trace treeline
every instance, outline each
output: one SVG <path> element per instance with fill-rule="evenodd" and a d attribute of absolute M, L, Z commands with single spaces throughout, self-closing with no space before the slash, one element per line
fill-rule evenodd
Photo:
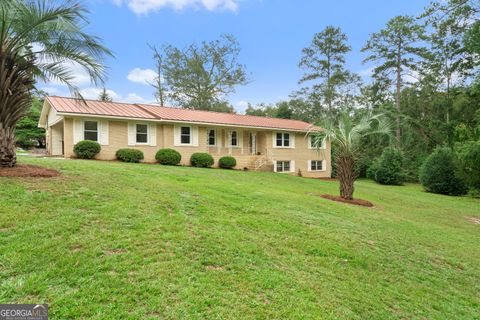
<path fill-rule="evenodd" d="M 372 34 L 362 50 L 365 55 L 364 63 L 373 64 L 371 83 L 364 83 L 359 75 L 346 68 L 346 54 L 351 51 L 347 36 L 339 27 L 329 26 L 314 36 L 309 47 L 303 49 L 299 67 L 305 71 L 300 81 L 305 87 L 291 95 L 290 100 L 270 105 L 248 106 L 246 114 L 297 119 L 320 124 L 326 117 L 335 118 L 342 111 L 347 110 L 353 118 L 359 118 L 368 113 L 382 113 L 391 120 L 394 132 L 394 139 L 368 137 L 364 139 L 363 146 L 364 154 L 358 167 L 359 176 L 366 176 L 368 168 L 387 146 L 395 144 L 405 155 L 404 168 L 408 180 L 418 181 L 419 169 L 429 154 L 439 145 L 459 150 L 462 146 L 480 140 L 480 83 L 479 68 L 480 46 L 480 2 L 473 0 L 451 0 L 431 3 L 420 17 L 400 16 L 394 17 L 380 30 Z"/>

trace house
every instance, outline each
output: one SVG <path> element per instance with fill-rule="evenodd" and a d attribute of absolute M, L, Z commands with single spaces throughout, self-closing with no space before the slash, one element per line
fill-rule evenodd
<path fill-rule="evenodd" d="M 303 121 L 183 109 L 143 104 L 133 104 L 88 100 L 82 101 L 72 98 L 50 96 L 45 99 L 38 127 L 46 128 L 47 153 L 53 156 L 74 157 L 73 146 L 81 140 L 93 140 L 99 142 L 102 148 L 96 159 L 113 160 L 117 150 L 123 148 L 135 148 L 144 152 L 145 162 L 155 162 L 155 154 L 161 148 L 171 148 L 177 150 L 182 156 L 181 164 L 188 165 L 192 152 L 207 152 L 213 156 L 216 165 L 222 156 L 231 155 L 237 159 L 237 169 L 244 169 L 270 171 L 303 175 L 309 177 L 331 177 L 331 155 L 329 143 L 324 143 L 321 150 L 314 148 L 308 132 L 321 129 Z"/>

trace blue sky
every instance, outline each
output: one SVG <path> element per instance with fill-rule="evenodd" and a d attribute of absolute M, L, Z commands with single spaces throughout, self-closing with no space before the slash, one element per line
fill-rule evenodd
<path fill-rule="evenodd" d="M 361 65 L 365 54 L 359 52 L 371 33 L 380 30 L 392 16 L 404 14 L 419 15 L 429 0 L 312 0 L 308 1 L 264 0 L 83 0 L 90 11 L 88 31 L 103 39 L 105 45 L 115 53 L 115 57 L 107 60 L 109 77 L 105 85 L 116 101 L 139 102 L 154 102 L 153 90 L 146 82 L 153 77 L 154 62 L 147 43 L 159 46 L 166 43 L 181 47 L 204 40 L 212 40 L 225 33 L 233 34 L 238 40 L 242 49 L 240 60 L 246 67 L 252 82 L 245 86 L 237 87 L 236 92 L 229 96 L 229 100 L 241 114 L 248 103 L 275 102 L 288 98 L 290 93 L 300 88 L 297 83 L 303 72 L 297 67 L 302 48 L 308 46 L 314 34 L 328 25 L 339 26 L 348 36 L 352 51 L 347 57 L 347 68 L 367 78 L 372 65 Z M 86 97 L 96 98 L 99 89 L 92 86 L 85 75 L 78 69 L 77 83 Z M 69 95 L 68 90 L 61 85 L 51 83 L 43 85 L 43 89 L 52 94 Z"/>

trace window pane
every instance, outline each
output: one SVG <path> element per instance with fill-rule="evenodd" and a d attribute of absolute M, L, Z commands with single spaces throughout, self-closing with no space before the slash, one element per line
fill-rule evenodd
<path fill-rule="evenodd" d="M 139 143 L 147 143 L 148 141 L 147 134 L 141 133 L 137 133 L 136 136 L 136 142 Z"/>
<path fill-rule="evenodd" d="M 285 161 L 284 164 L 284 171 L 290 171 L 290 161 Z"/>
<path fill-rule="evenodd" d="M 184 144 L 190 144 L 190 136 L 188 135 L 182 135 L 181 138 L 181 143 Z"/>
<path fill-rule="evenodd" d="M 87 140 L 98 141 L 98 133 L 94 131 L 85 131 L 84 134 L 84 139 Z"/>
<path fill-rule="evenodd" d="M 277 139 L 276 142 L 276 146 L 282 146 L 282 144 L 283 140 L 281 139 Z"/>
<path fill-rule="evenodd" d="M 189 135 L 190 133 L 190 127 L 181 127 L 181 133 L 182 135 L 186 134 L 184 135 Z"/>
<path fill-rule="evenodd" d="M 211 129 L 213 130 L 209 130 L 208 137 L 208 143 L 209 145 L 213 145 L 217 144 L 215 142 L 215 130 Z"/>
<path fill-rule="evenodd" d="M 84 124 L 84 129 L 86 130 L 93 131 L 97 131 L 97 122 L 95 121 L 85 121 Z"/>
<path fill-rule="evenodd" d="M 137 133 L 142 133 L 147 134 L 148 130 L 148 129 L 147 125 L 143 124 L 138 124 L 137 123 L 136 128 Z"/>
<path fill-rule="evenodd" d="M 322 169 L 323 161 L 317 161 L 317 170 L 322 170 L 323 168 Z"/>
<path fill-rule="evenodd" d="M 237 146 L 237 133 L 236 131 L 232 131 L 231 134 L 231 145 L 233 146 Z"/>
<path fill-rule="evenodd" d="M 278 161 L 277 164 L 277 172 L 283 172 L 283 165 L 281 164 L 284 164 L 280 161 Z"/>

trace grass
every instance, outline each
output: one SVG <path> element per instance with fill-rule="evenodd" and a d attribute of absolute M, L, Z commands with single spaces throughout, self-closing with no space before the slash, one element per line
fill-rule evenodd
<path fill-rule="evenodd" d="M 374 202 L 375 208 L 365 208 L 325 200 L 312 193 L 337 193 L 337 183 L 277 174 L 93 161 L 44 159 L 20 157 L 20 162 L 57 168 L 63 173 L 62 177 L 50 179 L 0 178 L 0 303 L 48 303 L 52 319 L 90 318 L 97 319 L 265 319 L 448 319 L 480 319 L 480 225 L 472 223 L 467 217 L 480 217 L 480 200 L 464 197 L 451 197 L 425 193 L 418 185 L 388 187 L 365 181 L 357 181 L 355 196 Z"/>

